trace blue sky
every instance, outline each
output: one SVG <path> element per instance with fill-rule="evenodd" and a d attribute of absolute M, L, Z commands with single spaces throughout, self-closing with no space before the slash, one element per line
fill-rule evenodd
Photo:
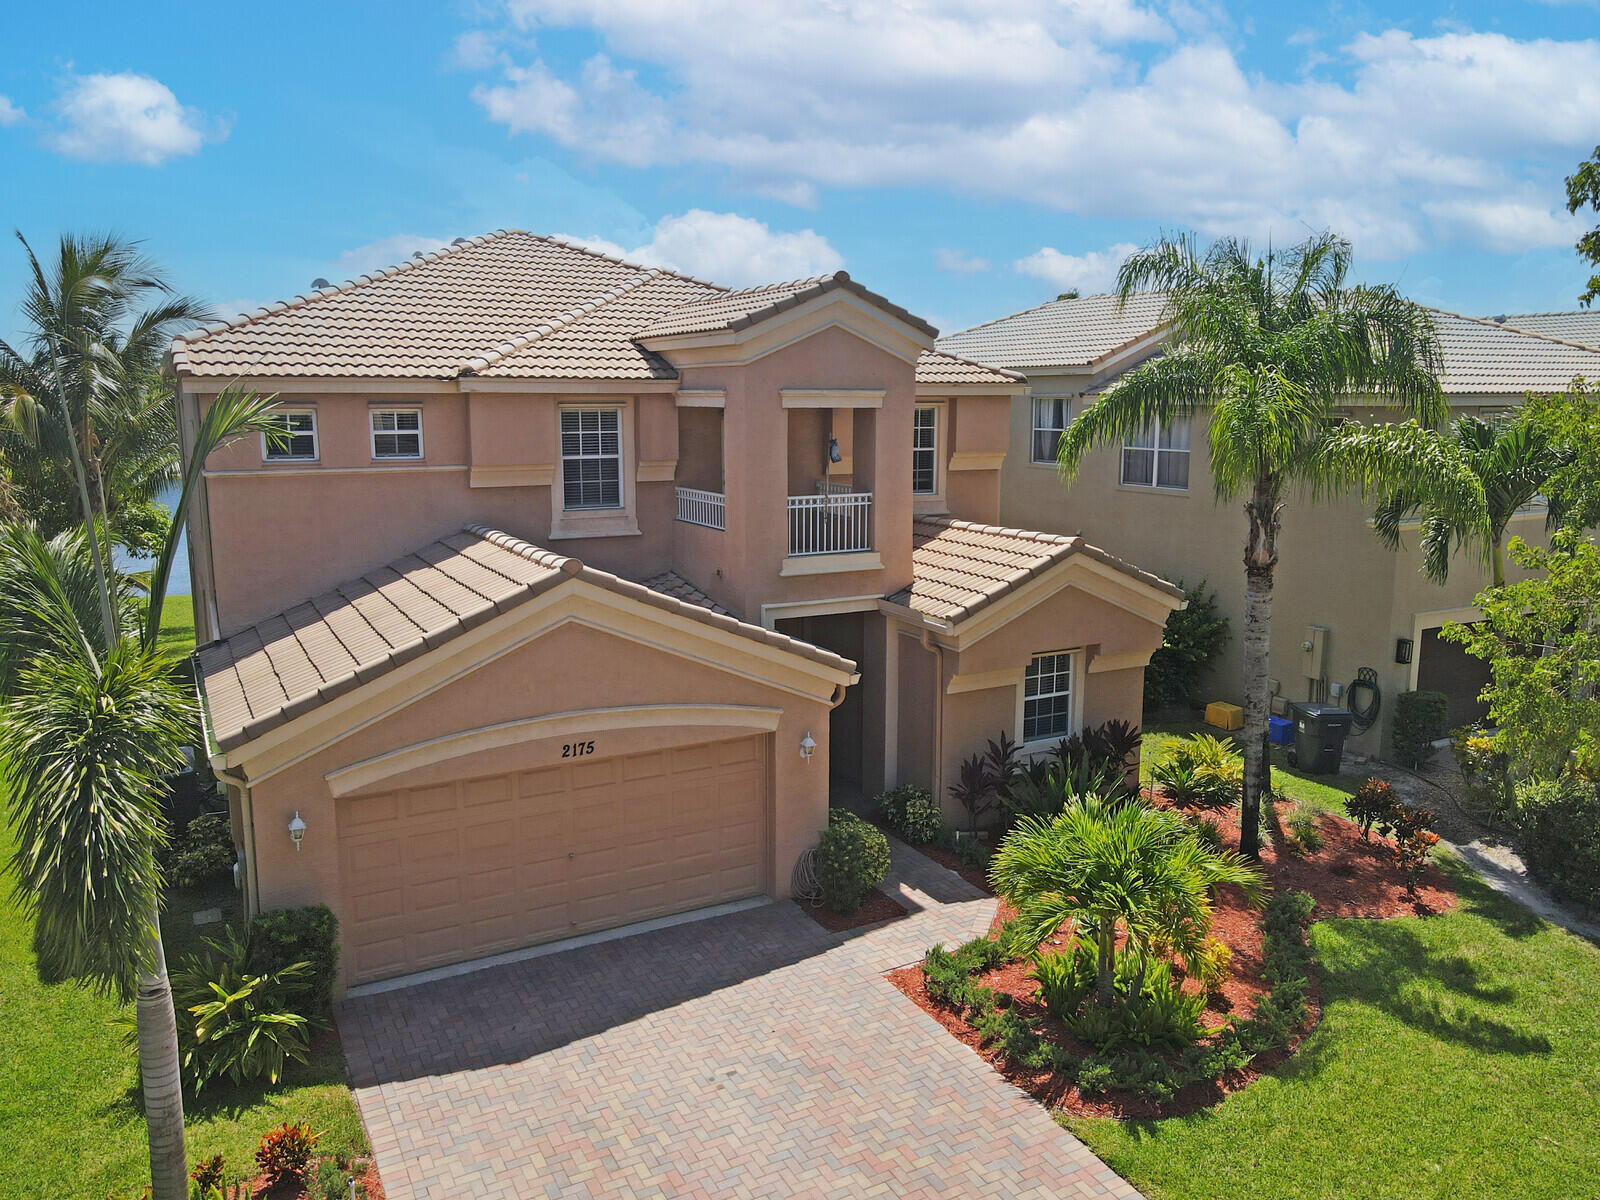
<path fill-rule="evenodd" d="M 112 228 L 143 239 L 177 284 L 229 314 L 386 264 L 437 242 L 507 226 L 567 235 L 722 282 L 744 284 L 846 266 L 853 276 L 950 331 L 1049 299 L 1065 287 L 1105 290 L 1123 253 L 1165 229 L 1291 242 L 1310 228 L 1332 227 L 1353 239 L 1362 277 L 1397 283 L 1417 300 L 1471 313 L 1573 308 L 1585 276 L 1571 248 L 1583 222 L 1564 213 L 1562 180 L 1600 139 L 1600 11 L 1585 3 L 1258 4 L 1121 0 L 838 0 L 826 5 L 725 0 L 464 0 L 439 4 L 128 5 L 6 6 L 0 42 L 15 49 L 0 65 L 0 221 L 44 245 L 63 231 Z M 21 253 L 0 248 L 0 329 L 15 330 Z"/>

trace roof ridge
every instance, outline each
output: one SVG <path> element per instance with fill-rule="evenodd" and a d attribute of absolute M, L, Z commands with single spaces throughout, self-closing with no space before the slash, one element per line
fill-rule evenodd
<path fill-rule="evenodd" d="M 941 349 L 936 346 L 926 348 L 922 353 L 935 354 L 953 361 L 1001 375 L 1023 382 L 1027 381 L 1026 375 L 1009 369 L 991 366 Z"/>
<path fill-rule="evenodd" d="M 548 551 L 502 531 L 482 524 L 469 524 L 463 531 L 518 555 L 539 566 L 560 571 L 570 575 L 577 575 L 586 568 L 581 560 L 574 557 L 561 555 Z"/>
<path fill-rule="evenodd" d="M 536 239 L 580 251 L 591 256 L 639 270 L 650 271 L 683 279 L 727 293 L 732 290 L 725 285 L 702 279 L 671 268 L 652 266 L 598 250 L 567 235 L 552 235 L 528 234 Z"/>
<path fill-rule="evenodd" d="M 392 266 L 347 280 L 341 284 L 297 295 L 287 301 L 277 301 L 231 319 L 206 325 L 199 328 L 174 335 L 174 342 L 193 343 L 212 334 L 243 326 L 264 317 L 299 307 L 312 301 L 343 293 L 438 260 L 450 254 L 477 247 L 513 234 L 535 237 L 522 230 L 501 228 L 486 234 L 456 240 L 419 258 L 412 257 Z"/>
<path fill-rule="evenodd" d="M 916 520 L 940 524 L 953 529 L 963 529 L 985 534 L 1009 536 L 1044 544 L 1063 545 L 1086 544 L 1079 535 L 1066 535 L 991 524 L 944 516 L 918 516 Z"/>
<path fill-rule="evenodd" d="M 639 268 L 644 274 L 597 297 L 568 310 L 550 321 L 541 324 L 525 334 L 490 348 L 483 353 L 468 359 L 458 369 L 458 374 L 476 373 L 525 348 L 541 338 L 568 326 L 614 300 L 664 275 L 657 268 Z"/>
<path fill-rule="evenodd" d="M 1059 297 L 985 322 L 946 334 L 943 338 L 952 338 L 983 329 L 1060 304 L 1072 304 L 1091 300 L 1111 298 L 1117 296 L 1117 292 L 1104 292 L 1064 299 Z M 1152 291 L 1130 293 L 1129 298 L 1156 295 L 1161 293 Z"/>
<path fill-rule="evenodd" d="M 1427 305 L 1428 310 L 1476 324 L 1512 333 L 1521 336 L 1585 351 L 1592 354 L 1600 354 L 1600 348 L 1515 326 L 1489 318 L 1477 317 Z"/>
<path fill-rule="evenodd" d="M 1600 317 L 1600 309 L 1581 308 L 1574 310 L 1558 310 L 1536 311 L 1503 314 L 1503 320 L 1496 320 L 1496 323 L 1503 323 L 1510 320 L 1514 317 L 1574 316 L 1593 316 Z M 1492 320 L 1496 318 L 1486 318 Z"/>

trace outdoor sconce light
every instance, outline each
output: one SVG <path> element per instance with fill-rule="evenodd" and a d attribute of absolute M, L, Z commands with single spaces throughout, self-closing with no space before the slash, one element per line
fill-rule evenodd
<path fill-rule="evenodd" d="M 829 461 L 832 463 L 838 463 L 842 461 L 842 454 L 836 437 L 830 437 L 828 451 Z"/>
<path fill-rule="evenodd" d="M 808 763 L 810 762 L 814 753 L 816 747 L 816 743 L 809 730 L 802 739 L 800 745 L 800 753 L 802 758 Z"/>
<path fill-rule="evenodd" d="M 1397 639 L 1394 658 L 1396 664 L 1410 664 L 1413 656 L 1413 639 L 1401 637 Z"/>
<path fill-rule="evenodd" d="M 299 851 L 306 831 L 306 824 L 297 810 L 288 825 L 289 835 L 297 852 Z"/>

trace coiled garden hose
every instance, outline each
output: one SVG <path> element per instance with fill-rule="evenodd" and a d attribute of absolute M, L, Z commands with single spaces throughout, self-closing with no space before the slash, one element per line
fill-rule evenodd
<path fill-rule="evenodd" d="M 1348 684 L 1346 691 L 1346 706 L 1352 714 L 1355 733 L 1363 733 L 1374 725 L 1381 710 L 1382 695 L 1376 671 L 1369 667 L 1358 668 L 1357 677 Z M 1359 693 L 1369 693 L 1371 699 L 1364 701 L 1358 698 Z"/>

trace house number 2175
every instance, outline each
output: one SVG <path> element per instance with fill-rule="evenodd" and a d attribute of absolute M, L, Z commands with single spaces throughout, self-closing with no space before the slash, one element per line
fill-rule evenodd
<path fill-rule="evenodd" d="M 587 756 L 594 752 L 595 744 L 593 740 L 563 743 L 561 758 L 573 758 Z"/>

